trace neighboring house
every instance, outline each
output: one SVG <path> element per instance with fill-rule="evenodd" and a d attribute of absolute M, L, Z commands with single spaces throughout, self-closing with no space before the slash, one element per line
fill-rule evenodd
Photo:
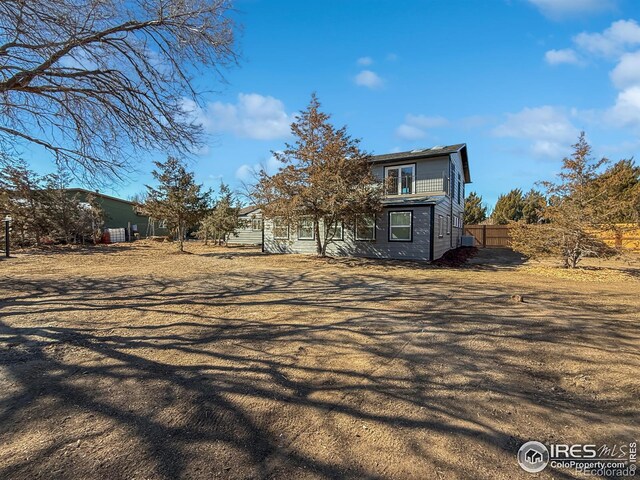
<path fill-rule="evenodd" d="M 135 226 L 141 238 L 154 235 L 159 236 L 169 235 L 168 230 L 161 221 L 151 219 L 147 216 L 135 209 L 135 203 L 130 201 L 107 195 L 101 193 L 80 188 L 70 188 L 66 190 L 69 195 L 77 195 L 80 201 L 86 201 L 88 195 L 92 195 L 104 213 L 104 228 L 127 228 L 131 225 L 133 232 Z"/>
<path fill-rule="evenodd" d="M 337 256 L 355 256 L 379 258 L 425 260 L 437 260 L 447 251 L 460 245 L 463 232 L 463 223 L 465 184 L 471 181 L 470 177 L 466 143 L 449 146 L 441 146 L 404 152 L 373 156 L 370 161 L 374 173 L 386 186 L 382 212 L 374 218 L 363 218 L 354 225 L 338 224 L 334 240 L 327 246 L 327 254 Z M 301 222 L 297 225 L 289 225 L 277 219 L 264 219 L 264 251 L 272 253 L 316 253 L 313 221 Z"/>
<path fill-rule="evenodd" d="M 262 213 L 259 207 L 255 206 L 249 206 L 241 209 L 239 213 L 239 217 L 241 221 L 241 227 L 229 236 L 226 244 L 233 245 L 262 245 L 263 241 L 263 220 Z"/>

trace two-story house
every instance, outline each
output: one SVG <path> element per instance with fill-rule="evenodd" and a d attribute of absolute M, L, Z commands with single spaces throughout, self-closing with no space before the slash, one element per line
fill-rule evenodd
<path fill-rule="evenodd" d="M 440 146 L 404 152 L 373 156 L 370 160 L 374 174 L 384 182 L 385 192 L 382 211 L 373 218 L 362 218 L 353 225 L 338 224 L 333 241 L 327 246 L 327 254 L 337 256 L 353 256 L 396 259 L 433 260 L 440 258 L 445 252 L 460 245 L 463 227 L 465 184 L 470 182 L 470 176 L 466 143 L 449 146 Z M 298 225 L 285 225 L 271 219 L 264 222 L 264 251 L 272 253 L 303 253 L 314 254 L 316 250 L 313 225 L 302 223 Z"/>

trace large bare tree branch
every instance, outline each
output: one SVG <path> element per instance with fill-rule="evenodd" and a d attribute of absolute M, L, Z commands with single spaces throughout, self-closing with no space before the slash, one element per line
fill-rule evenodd
<path fill-rule="evenodd" d="M 183 110 L 185 99 L 200 102 L 192 77 L 200 70 L 212 71 L 215 78 L 222 80 L 221 69 L 236 61 L 234 31 L 229 0 L 1 0 L 0 5 L 0 146 L 6 148 L 32 142 L 51 152 L 57 162 L 67 165 L 91 178 L 109 178 L 118 175 L 139 151 L 153 149 L 178 155 L 195 150 L 201 143 L 201 128 L 193 124 Z"/>

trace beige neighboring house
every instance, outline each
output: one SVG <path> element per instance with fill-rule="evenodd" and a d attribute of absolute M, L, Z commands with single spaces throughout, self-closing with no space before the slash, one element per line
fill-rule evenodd
<path fill-rule="evenodd" d="M 232 245 L 253 245 L 260 246 L 263 242 L 263 219 L 261 209 L 257 206 L 253 205 L 245 207 L 240 210 L 240 218 L 242 226 L 229 236 L 227 244 Z"/>

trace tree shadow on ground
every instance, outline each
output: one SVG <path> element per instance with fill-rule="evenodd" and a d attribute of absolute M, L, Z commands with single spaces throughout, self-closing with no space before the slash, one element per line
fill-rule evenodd
<path fill-rule="evenodd" d="M 572 299 L 551 289 L 537 291 L 534 305 L 513 305 L 506 287 L 466 285 L 441 280 L 388 278 L 380 274 L 328 276 L 305 272 L 256 272 L 249 276 L 244 272 L 229 272 L 222 278 L 171 279 L 147 277 L 40 279 L 2 279 L 0 287 L 13 292 L 1 302 L 0 330 L 0 440 L 6 448 L 0 462 L 1 478 L 32 478 L 38 475 L 69 478 L 389 478 L 513 478 L 521 473 L 515 462 L 515 451 L 527 440 L 553 441 L 559 434 L 557 424 L 573 439 L 588 434 L 590 443 L 638 431 L 638 397 L 628 369 L 638 370 L 640 334 L 632 320 L 636 309 L 623 303 L 606 309 L 585 299 L 578 307 Z M 605 392 L 600 375 L 617 381 L 617 390 Z M 574 478 L 565 471 L 552 471 L 554 478 Z M 579 375 L 602 382 L 596 389 Z"/>

